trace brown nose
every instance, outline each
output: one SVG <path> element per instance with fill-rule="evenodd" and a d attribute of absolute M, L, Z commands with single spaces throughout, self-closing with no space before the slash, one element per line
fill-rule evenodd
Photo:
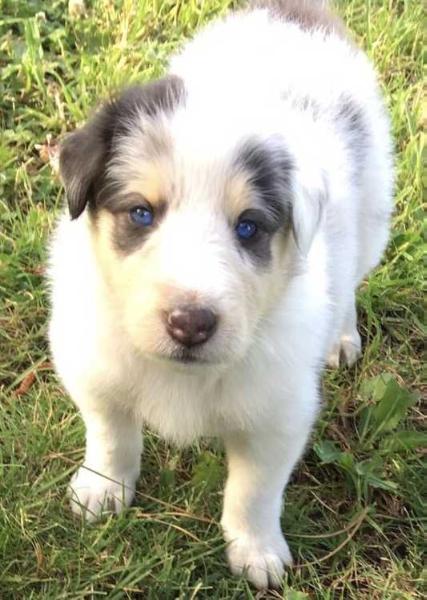
<path fill-rule="evenodd" d="M 213 311 L 209 309 L 190 306 L 182 306 L 172 310 L 167 316 L 167 330 L 170 336 L 179 343 L 189 347 L 206 342 L 212 335 L 216 327 L 217 321 L 217 317 Z"/>

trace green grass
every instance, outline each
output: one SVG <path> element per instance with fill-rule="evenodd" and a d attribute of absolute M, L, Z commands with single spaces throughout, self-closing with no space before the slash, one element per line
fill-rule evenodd
<path fill-rule="evenodd" d="M 117 518 L 107 518 L 96 526 L 82 526 L 69 512 L 64 492 L 71 473 L 83 455 L 84 433 L 81 421 L 51 369 L 46 342 L 47 292 L 42 276 L 46 253 L 46 241 L 63 197 L 60 186 L 38 145 L 55 140 L 84 120 L 97 98 L 131 80 L 144 80 L 160 75 L 170 52 L 199 25 L 226 9 L 230 0 L 185 1 L 132 0 L 92 2 L 83 18 L 69 17 L 65 1 L 0 0 L 0 598 L 200 598 L 373 599 L 408 599 L 422 596 L 422 465 L 421 358 L 423 343 L 421 64 L 422 3 L 417 0 L 340 0 L 339 10 L 378 67 L 393 120 L 397 157 L 396 209 L 391 240 L 384 264 L 362 287 L 359 295 L 360 327 L 365 343 L 364 357 L 354 370 L 328 373 L 324 380 L 325 406 L 313 436 L 313 444 L 292 478 L 282 522 L 298 566 L 286 575 L 283 592 L 258 595 L 244 581 L 230 577 L 224 559 L 224 547 L 218 527 L 224 471 L 221 447 L 204 444 L 181 451 L 148 434 L 136 505 Z"/>

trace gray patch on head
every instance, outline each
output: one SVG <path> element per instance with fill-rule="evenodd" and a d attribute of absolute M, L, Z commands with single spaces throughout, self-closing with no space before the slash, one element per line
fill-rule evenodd
<path fill-rule="evenodd" d="M 334 33 L 342 37 L 346 37 L 346 30 L 342 21 L 328 9 L 327 2 L 323 2 L 312 0 L 253 0 L 250 4 L 250 8 L 261 8 L 268 9 L 271 15 L 276 18 L 298 24 L 302 29 L 307 30 L 321 29 L 329 33 Z"/>
<path fill-rule="evenodd" d="M 114 183 L 106 178 L 106 165 L 113 157 L 124 136 L 131 131 L 135 121 L 141 113 L 150 118 L 155 118 L 158 113 L 171 113 L 184 98 L 184 85 L 179 77 L 170 76 L 144 85 L 131 87 L 123 92 L 121 96 L 104 104 L 83 128 L 67 136 L 61 147 L 60 160 L 60 171 L 65 186 L 71 218 L 77 218 L 88 204 L 92 212 L 102 205 L 103 197 L 107 195 L 110 188 L 115 191 Z"/>
<path fill-rule="evenodd" d="M 129 119 L 136 115 L 141 111 L 149 117 L 155 117 L 159 112 L 172 113 L 183 98 L 184 92 L 184 85 L 182 80 L 178 77 L 174 75 L 169 75 L 160 79 L 141 85 L 136 85 L 129 88 L 124 91 L 116 103 L 116 110 L 118 122 L 123 129 L 127 129 L 133 124 Z"/>
<path fill-rule="evenodd" d="M 240 219 L 248 219 L 254 221 L 258 227 L 258 231 L 254 238 L 238 241 L 240 247 L 254 259 L 256 263 L 265 266 L 271 261 L 271 242 L 274 234 L 281 229 L 285 234 L 290 228 L 290 209 L 291 179 L 293 168 L 293 161 L 281 144 L 268 142 L 256 139 L 250 139 L 241 146 L 234 161 L 234 167 L 246 174 L 254 192 L 264 208 L 249 209 L 240 215 Z"/>

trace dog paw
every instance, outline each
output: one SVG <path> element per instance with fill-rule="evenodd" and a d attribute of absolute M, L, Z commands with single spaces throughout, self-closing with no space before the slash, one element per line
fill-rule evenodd
<path fill-rule="evenodd" d="M 241 536 L 230 541 L 227 550 L 227 556 L 230 568 L 233 574 L 239 576 L 243 575 L 258 589 L 276 588 L 280 587 L 285 565 L 292 566 L 292 557 L 287 544 L 283 536 L 278 535 L 270 539 L 264 540 L 260 540 L 255 537 L 247 536 Z"/>
<path fill-rule="evenodd" d="M 340 339 L 339 343 L 334 346 L 328 356 L 327 361 L 327 365 L 331 368 L 339 368 L 340 364 L 344 364 L 350 368 L 361 356 L 361 339 L 359 334 L 357 331 L 350 335 L 343 335 Z"/>
<path fill-rule="evenodd" d="M 88 521 L 94 521 L 107 512 L 120 513 L 122 509 L 130 505 L 134 496 L 135 486 L 133 479 L 124 477 L 121 478 L 121 482 L 112 480 L 99 474 L 99 475 L 89 470 L 82 466 L 73 477 L 68 488 L 68 494 L 70 498 L 71 508 L 74 514 L 84 517 Z"/>

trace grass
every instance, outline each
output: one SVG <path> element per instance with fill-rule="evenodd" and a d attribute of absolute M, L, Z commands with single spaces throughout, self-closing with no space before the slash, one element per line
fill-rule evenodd
<path fill-rule="evenodd" d="M 339 10 L 378 67 L 392 116 L 397 158 L 396 208 L 391 239 L 385 262 L 362 287 L 359 295 L 360 327 L 365 343 L 364 357 L 354 370 L 327 373 L 324 379 L 325 406 L 313 436 L 313 444 L 296 471 L 287 496 L 283 525 L 298 565 L 286 575 L 283 592 L 256 594 L 245 581 L 230 577 L 224 559 L 224 547 L 218 527 L 224 471 L 221 447 L 204 443 L 181 451 L 148 434 L 136 505 L 117 518 L 107 518 L 96 526 L 83 526 L 71 516 L 65 497 L 66 483 L 83 455 L 84 435 L 82 423 L 51 369 L 46 342 L 47 292 L 43 277 L 47 238 L 62 200 L 62 192 L 47 160 L 48 146 L 84 120 L 97 98 L 127 81 L 152 79 L 163 71 L 168 55 L 201 24 L 227 8 L 229 0 L 183 1 L 137 0 L 91 2 L 84 16 L 69 15 L 65 1 L 0 0 L 0 394 L 0 598 L 33 598 L 208 598 L 365 599 L 405 599 L 422 597 L 422 445 L 425 440 L 420 400 L 422 395 L 423 287 L 421 81 L 422 54 L 421 41 L 422 3 L 415 0 L 351 0 L 338 2 Z"/>

